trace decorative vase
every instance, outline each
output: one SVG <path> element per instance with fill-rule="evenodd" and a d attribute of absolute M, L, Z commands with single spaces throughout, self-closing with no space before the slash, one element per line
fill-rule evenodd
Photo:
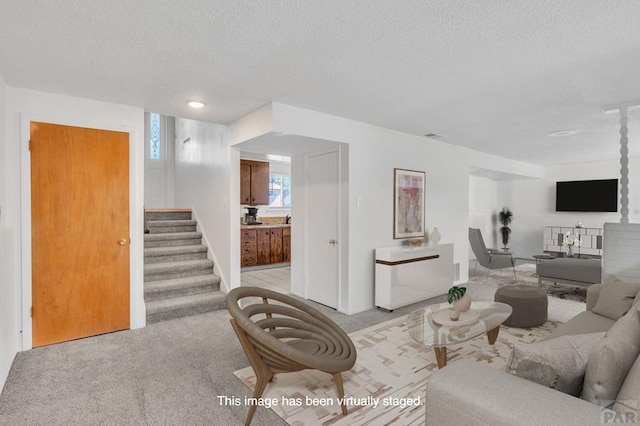
<path fill-rule="evenodd" d="M 433 231 L 431 232 L 430 239 L 433 244 L 437 244 L 439 243 L 441 239 L 441 235 L 439 232 L 437 227 L 434 227 Z"/>
<path fill-rule="evenodd" d="M 571 246 L 567 246 L 568 252 L 568 257 L 571 258 L 573 257 L 573 247 Z"/>
<path fill-rule="evenodd" d="M 465 312 L 469 309 L 471 304 L 471 300 L 468 294 L 466 293 L 465 293 L 462 298 L 458 299 L 454 302 L 453 301 L 452 308 L 450 308 L 459 312 Z"/>
<path fill-rule="evenodd" d="M 460 312 L 452 308 L 450 308 L 449 311 L 449 315 L 451 320 L 453 321 L 457 321 L 459 318 Z"/>

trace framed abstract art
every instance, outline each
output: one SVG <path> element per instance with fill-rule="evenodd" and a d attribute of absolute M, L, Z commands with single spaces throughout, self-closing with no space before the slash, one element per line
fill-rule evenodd
<path fill-rule="evenodd" d="M 426 186 L 426 172 L 394 168 L 394 239 L 425 237 L 425 208 Z"/>

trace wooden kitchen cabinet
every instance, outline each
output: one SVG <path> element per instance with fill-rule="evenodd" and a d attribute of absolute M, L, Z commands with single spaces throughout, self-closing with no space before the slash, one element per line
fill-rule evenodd
<path fill-rule="evenodd" d="M 283 239 L 282 237 L 283 245 L 283 261 L 286 262 L 290 262 L 291 258 L 291 229 L 290 227 L 286 227 L 282 229 L 283 233 Z"/>
<path fill-rule="evenodd" d="M 257 266 L 258 263 L 257 254 L 257 244 L 256 229 L 242 229 L 241 232 L 241 267 Z"/>
<path fill-rule="evenodd" d="M 258 260 L 259 265 L 271 264 L 271 230 L 267 228 L 268 229 L 257 229 L 256 232 L 257 236 Z"/>
<path fill-rule="evenodd" d="M 278 263 L 283 262 L 283 228 L 270 228 L 270 259 L 271 263 Z"/>
<path fill-rule="evenodd" d="M 241 204 L 254 206 L 259 205 L 269 205 L 269 162 L 249 160 L 240 160 L 240 200 Z"/>
<path fill-rule="evenodd" d="M 271 226 L 262 228 L 258 226 L 254 228 L 241 229 L 241 267 L 272 264 L 286 262 L 290 261 L 290 227 L 285 227 Z"/>

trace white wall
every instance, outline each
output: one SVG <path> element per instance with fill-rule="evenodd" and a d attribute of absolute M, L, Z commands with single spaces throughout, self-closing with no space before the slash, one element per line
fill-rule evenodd
<path fill-rule="evenodd" d="M 232 259 L 230 245 L 231 236 L 230 221 L 231 186 L 230 171 L 230 151 L 226 136 L 227 126 L 179 118 L 176 118 L 175 167 L 174 182 L 176 206 L 194 208 L 200 228 L 212 250 L 210 254 L 215 262 L 216 272 L 222 279 L 223 290 L 228 291 L 230 284 L 230 267 Z M 235 219 L 238 223 L 237 234 L 239 239 L 239 220 Z M 189 142 L 183 143 L 189 137 Z"/>
<path fill-rule="evenodd" d="M 570 227 L 581 221 L 585 227 L 602 227 L 605 222 L 619 222 L 621 213 L 555 212 L 555 182 L 560 181 L 620 178 L 620 165 L 618 161 L 604 161 L 602 162 L 583 163 L 559 166 L 553 166 L 545 168 L 545 178 L 536 180 L 506 181 L 497 183 L 498 193 L 498 205 L 505 205 L 510 207 L 514 215 L 510 247 L 517 257 L 529 258 L 542 252 L 543 242 L 543 227 L 552 225 Z M 629 165 L 630 172 L 629 197 L 630 222 L 640 222 L 640 159 L 631 159 Z M 616 135 L 612 135 L 612 143 L 616 143 Z"/>
<path fill-rule="evenodd" d="M 497 181 L 490 178 L 471 175 L 469 178 L 469 227 L 477 228 L 481 230 L 486 246 L 492 248 L 498 248 L 502 246 L 501 242 L 498 238 L 495 224 L 497 211 L 501 209 L 497 200 Z M 469 255 L 470 259 L 476 259 L 472 251 L 469 245 Z"/>
<path fill-rule="evenodd" d="M 15 239 L 16 263 L 22 267 L 15 271 L 21 282 L 16 291 L 21 294 L 20 321 L 13 331 L 17 337 L 22 329 L 22 349 L 31 348 L 31 322 L 29 313 L 31 304 L 30 228 L 29 168 L 28 143 L 29 133 L 27 120 L 31 119 L 70 125 L 125 131 L 130 133 L 130 210 L 131 254 L 131 328 L 137 328 L 145 325 L 145 315 L 143 295 L 143 202 L 144 152 L 143 148 L 144 120 L 144 111 L 140 108 L 42 92 L 32 90 L 9 87 L 7 91 L 7 145 L 6 158 L 7 170 L 5 174 L 8 182 L 20 182 L 20 185 L 9 185 L 6 203 L 6 221 L 20 227 L 20 238 Z"/>
<path fill-rule="evenodd" d="M 0 74 L 0 295 L 0 355 L 0 391 L 3 387 L 15 355 L 20 346 L 19 333 L 19 313 L 20 299 L 19 284 L 16 273 L 19 269 L 17 262 L 17 229 L 19 222 L 16 215 L 9 215 L 10 205 L 8 198 L 8 188 L 11 176 L 9 172 L 8 149 L 7 110 L 7 86 Z"/>
<path fill-rule="evenodd" d="M 454 262 L 465 265 L 468 261 L 469 185 L 469 172 L 472 167 L 481 167 L 502 172 L 535 177 L 543 176 L 543 168 L 534 165 L 513 161 L 452 145 L 359 122 L 280 104 L 273 104 L 273 132 L 291 135 L 297 135 L 349 144 L 348 221 L 349 256 L 348 295 L 347 313 L 354 313 L 374 307 L 374 248 L 399 245 L 402 241 L 393 239 L 393 168 L 401 168 L 427 171 L 426 228 L 430 231 L 437 226 L 442 236 L 442 243 L 454 243 Z M 460 282 L 468 280 L 467 268 L 461 267 Z"/>
<path fill-rule="evenodd" d="M 174 117 L 160 115 L 160 159 L 151 159 L 150 134 L 150 113 L 146 111 L 145 117 L 144 153 L 145 157 L 145 167 L 144 188 L 145 208 L 169 208 L 176 207 L 174 195 L 174 178 L 173 174 L 175 167 L 174 161 L 175 123 Z"/>

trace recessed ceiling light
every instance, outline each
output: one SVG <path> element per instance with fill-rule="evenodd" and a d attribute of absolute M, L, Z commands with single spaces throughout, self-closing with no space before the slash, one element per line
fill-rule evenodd
<path fill-rule="evenodd" d="M 197 109 L 202 108 L 206 105 L 204 102 L 195 100 L 190 100 L 186 103 L 192 108 L 193 108 Z"/>
<path fill-rule="evenodd" d="M 548 136 L 553 137 L 564 137 L 574 135 L 578 133 L 578 131 L 576 130 L 562 130 L 564 131 L 559 131 L 553 132 L 548 134 Z"/>

